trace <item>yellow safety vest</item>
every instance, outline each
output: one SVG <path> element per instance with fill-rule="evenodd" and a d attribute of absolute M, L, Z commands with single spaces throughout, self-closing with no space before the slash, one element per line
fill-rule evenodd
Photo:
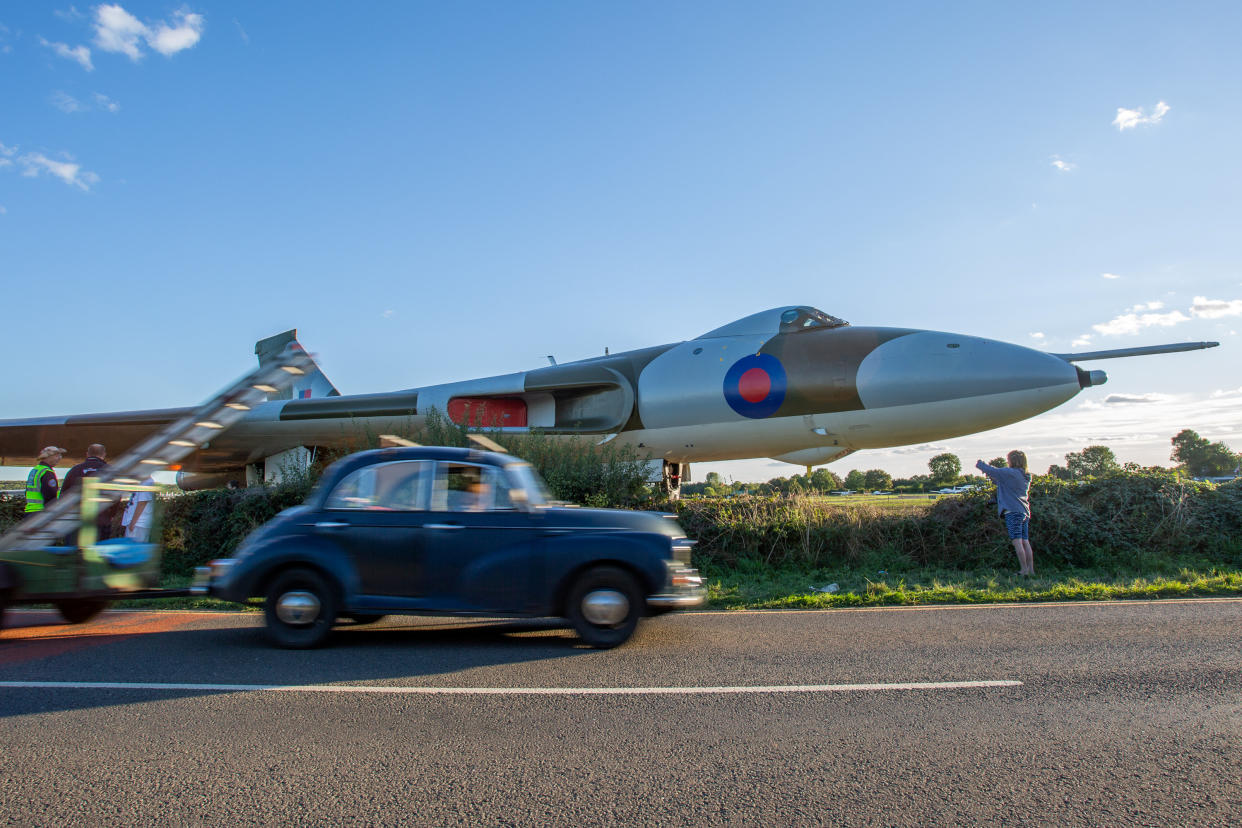
<path fill-rule="evenodd" d="M 37 464 L 29 474 L 26 483 L 26 494 L 25 513 L 37 512 L 45 509 L 45 504 L 42 489 L 42 481 L 46 474 L 52 472 L 51 467 L 43 464 Z"/>

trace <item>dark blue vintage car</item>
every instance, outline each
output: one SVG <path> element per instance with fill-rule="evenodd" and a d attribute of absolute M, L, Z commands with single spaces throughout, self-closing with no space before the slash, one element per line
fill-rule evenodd
<path fill-rule="evenodd" d="M 705 593 L 697 571 L 689 566 L 691 544 L 672 515 L 650 512 L 579 508 L 553 504 L 535 470 L 526 462 L 505 454 L 456 448 L 406 447 L 362 452 L 340 460 L 329 468 L 304 505 L 286 510 L 245 539 L 233 558 L 218 560 L 199 570 L 193 591 L 237 602 L 263 596 L 267 633 L 279 647 L 305 648 L 321 645 L 340 616 L 365 624 L 389 614 L 439 613 L 567 618 L 585 643 L 604 649 L 625 643 L 643 615 L 700 605 Z"/>

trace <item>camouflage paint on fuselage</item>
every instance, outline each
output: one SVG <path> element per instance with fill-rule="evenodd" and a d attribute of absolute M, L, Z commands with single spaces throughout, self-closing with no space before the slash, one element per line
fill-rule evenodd
<path fill-rule="evenodd" d="M 767 342 L 759 352 L 779 359 L 788 378 L 788 388 L 783 403 L 771 415 L 781 417 L 864 409 L 858 393 L 857 376 L 862 361 L 879 346 L 898 337 L 915 332 L 907 329 L 838 327 L 830 329 L 811 329 L 776 336 Z"/>

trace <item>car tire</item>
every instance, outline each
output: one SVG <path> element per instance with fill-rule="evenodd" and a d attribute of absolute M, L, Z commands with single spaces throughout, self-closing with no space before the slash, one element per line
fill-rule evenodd
<path fill-rule="evenodd" d="M 295 568 L 282 571 L 271 581 L 265 596 L 264 612 L 267 636 L 276 646 L 291 649 L 307 649 L 322 645 L 330 633 L 335 620 L 338 603 L 337 592 L 332 583 L 318 571 L 305 568 Z"/>
<path fill-rule="evenodd" d="M 367 625 L 379 622 L 387 616 L 383 614 L 353 613 L 342 616 L 352 621 L 356 625 Z"/>
<path fill-rule="evenodd" d="M 59 613 L 65 621 L 71 624 L 79 624 L 90 620 L 102 612 L 109 604 L 108 600 L 100 599 L 66 599 L 54 602 Z"/>
<path fill-rule="evenodd" d="M 627 571 L 614 567 L 598 567 L 587 572 L 574 583 L 567 597 L 566 615 L 581 639 L 587 644 L 598 649 L 608 649 L 621 645 L 631 637 L 642 614 L 643 595 L 635 578 Z"/>

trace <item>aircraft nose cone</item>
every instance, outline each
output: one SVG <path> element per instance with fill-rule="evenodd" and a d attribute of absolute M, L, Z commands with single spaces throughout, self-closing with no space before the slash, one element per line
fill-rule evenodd
<path fill-rule="evenodd" d="M 1051 354 L 999 341 L 931 331 L 921 331 L 894 339 L 875 349 L 859 366 L 857 386 L 860 399 L 867 409 L 915 404 L 1071 385 L 1077 390 L 1080 376 L 1073 365 Z"/>

